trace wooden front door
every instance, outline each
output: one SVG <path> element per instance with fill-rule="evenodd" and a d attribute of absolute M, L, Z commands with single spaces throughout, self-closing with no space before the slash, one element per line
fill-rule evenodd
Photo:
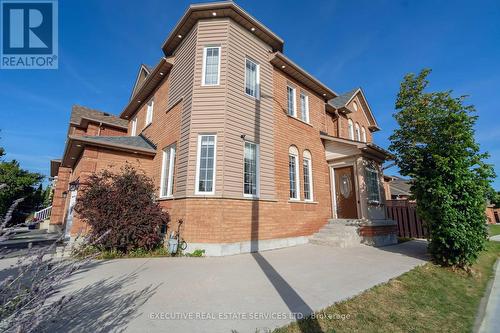
<path fill-rule="evenodd" d="M 358 218 L 357 211 L 357 203 L 353 168 L 351 165 L 347 167 L 337 168 L 334 169 L 335 179 L 335 188 L 336 202 L 337 218 L 350 218 L 354 219 Z"/>

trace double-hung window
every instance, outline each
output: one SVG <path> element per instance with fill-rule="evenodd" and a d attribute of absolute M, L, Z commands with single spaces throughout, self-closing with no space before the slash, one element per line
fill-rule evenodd
<path fill-rule="evenodd" d="M 287 109 L 288 115 L 293 116 L 291 117 L 296 117 L 296 89 L 290 86 L 287 86 Z"/>
<path fill-rule="evenodd" d="M 354 140 L 354 128 L 353 123 L 351 119 L 349 119 L 348 122 L 348 129 L 349 139 Z"/>
<path fill-rule="evenodd" d="M 298 151 L 296 147 L 292 146 L 289 150 L 289 198 L 292 200 L 300 200 L 300 196 L 299 191 L 300 193 L 299 174 Z"/>
<path fill-rule="evenodd" d="M 260 78 L 259 77 L 260 73 L 260 69 L 258 64 L 251 60 L 246 58 L 245 65 L 245 93 L 250 96 L 255 97 L 253 98 L 259 99 Z"/>
<path fill-rule="evenodd" d="M 304 184 L 304 200 L 307 201 L 312 201 L 313 199 L 313 191 L 312 170 L 311 155 L 309 151 L 304 151 L 303 162 Z"/>
<path fill-rule="evenodd" d="M 130 135 L 132 136 L 136 136 L 137 132 L 137 116 L 133 118 L 131 122 L 131 130 Z"/>
<path fill-rule="evenodd" d="M 245 142 L 244 151 L 244 196 L 253 197 L 258 197 L 258 145 L 254 143 L 249 142 Z"/>
<path fill-rule="evenodd" d="M 364 125 L 361 129 L 362 136 L 362 140 L 365 144 L 367 142 L 366 131 Z"/>
<path fill-rule="evenodd" d="M 160 197 L 171 197 L 173 194 L 173 186 L 175 166 L 176 146 L 177 145 L 173 144 L 164 149 L 163 152 L 162 171 L 161 178 L 160 193 Z"/>
<path fill-rule="evenodd" d="M 147 104 L 147 108 L 146 117 L 145 126 L 147 126 L 152 123 L 153 115 L 154 104 L 154 100 L 150 100 Z"/>
<path fill-rule="evenodd" d="M 198 140 L 197 165 L 196 182 L 196 194 L 214 194 L 214 189 L 216 158 L 216 135 L 199 135 Z"/>
<path fill-rule="evenodd" d="M 309 123 L 309 102 L 308 95 L 301 93 L 300 96 L 301 107 L 302 119 L 304 122 Z"/>
<path fill-rule="evenodd" d="M 208 86 L 211 85 L 219 85 L 220 77 L 220 58 L 221 48 L 218 46 L 211 46 L 209 47 L 205 47 L 203 53 L 203 64 L 202 81 L 202 85 Z"/>
<path fill-rule="evenodd" d="M 357 141 L 361 141 L 360 127 L 358 123 L 355 124 L 355 129 L 356 139 Z"/>
<path fill-rule="evenodd" d="M 367 187 L 368 199 L 369 202 L 374 202 L 379 203 L 380 201 L 380 196 L 379 185 L 378 174 L 376 170 L 368 166 L 365 170 L 365 182 Z"/>

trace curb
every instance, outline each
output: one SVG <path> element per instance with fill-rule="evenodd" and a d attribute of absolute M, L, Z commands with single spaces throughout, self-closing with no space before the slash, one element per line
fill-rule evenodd
<path fill-rule="evenodd" d="M 478 333 L 483 322 L 486 313 L 486 309 L 491 293 L 491 292 L 495 279 L 500 279 L 500 276 L 496 276 L 497 268 L 500 262 L 498 258 L 493 267 L 493 271 L 494 275 L 493 278 L 491 278 L 486 287 L 485 293 L 482 298 L 477 311 L 476 316 L 474 323 L 472 332 Z"/>

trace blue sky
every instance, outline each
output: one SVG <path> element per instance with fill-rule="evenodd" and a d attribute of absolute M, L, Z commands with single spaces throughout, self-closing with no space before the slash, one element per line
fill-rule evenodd
<path fill-rule="evenodd" d="M 477 136 L 482 148 L 491 154 L 490 163 L 496 164 L 496 171 L 500 176 L 500 130 L 498 93 L 500 88 L 500 4 L 496 1 L 269 1 L 242 0 L 236 2 L 285 40 L 285 54 L 337 92 L 344 92 L 358 86 L 362 86 L 382 130 L 375 135 L 376 142 L 384 147 L 388 146 L 388 138 L 395 126 L 393 118 L 394 102 L 402 77 L 409 72 L 416 72 L 425 67 L 432 68 L 431 90 L 453 89 L 456 95 L 470 94 L 469 102 L 475 105 L 478 111 Z M 59 0 L 59 69 L 34 71 L 14 70 L 0 70 L 0 145 L 6 148 L 8 159 L 17 159 L 27 169 L 48 174 L 50 159 L 61 157 L 72 104 L 78 104 L 118 114 L 127 103 L 139 64 L 144 63 L 154 65 L 162 55 L 160 45 L 189 5 L 188 1 L 136 0 Z M 500 191 L 500 179 L 493 184 Z"/>

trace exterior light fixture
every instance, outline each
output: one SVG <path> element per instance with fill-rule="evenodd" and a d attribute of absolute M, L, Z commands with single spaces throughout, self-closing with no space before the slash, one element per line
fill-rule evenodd
<path fill-rule="evenodd" d="M 282 65 L 281 68 L 283 69 L 287 66 L 284 65 Z"/>
<path fill-rule="evenodd" d="M 159 73 L 161 77 L 162 76 L 165 74 L 162 72 Z"/>
<path fill-rule="evenodd" d="M 63 191 L 65 192 L 62 192 L 62 197 L 65 198 L 67 197 L 67 191 Z"/>
<path fill-rule="evenodd" d="M 139 103 L 142 101 L 140 100 L 136 101 Z"/>
<path fill-rule="evenodd" d="M 182 38 L 182 35 L 180 34 L 179 33 L 178 38 Z"/>
<path fill-rule="evenodd" d="M 81 144 L 77 144 L 76 147 L 82 147 L 82 145 Z"/>
<path fill-rule="evenodd" d="M 212 16 L 215 16 L 213 17 L 217 16 L 217 13 L 216 12 L 212 12 Z"/>
<path fill-rule="evenodd" d="M 256 30 L 255 27 L 252 27 L 251 30 L 253 32 Z"/>
<path fill-rule="evenodd" d="M 75 160 L 77 158 L 75 157 L 71 157 L 72 160 Z"/>

